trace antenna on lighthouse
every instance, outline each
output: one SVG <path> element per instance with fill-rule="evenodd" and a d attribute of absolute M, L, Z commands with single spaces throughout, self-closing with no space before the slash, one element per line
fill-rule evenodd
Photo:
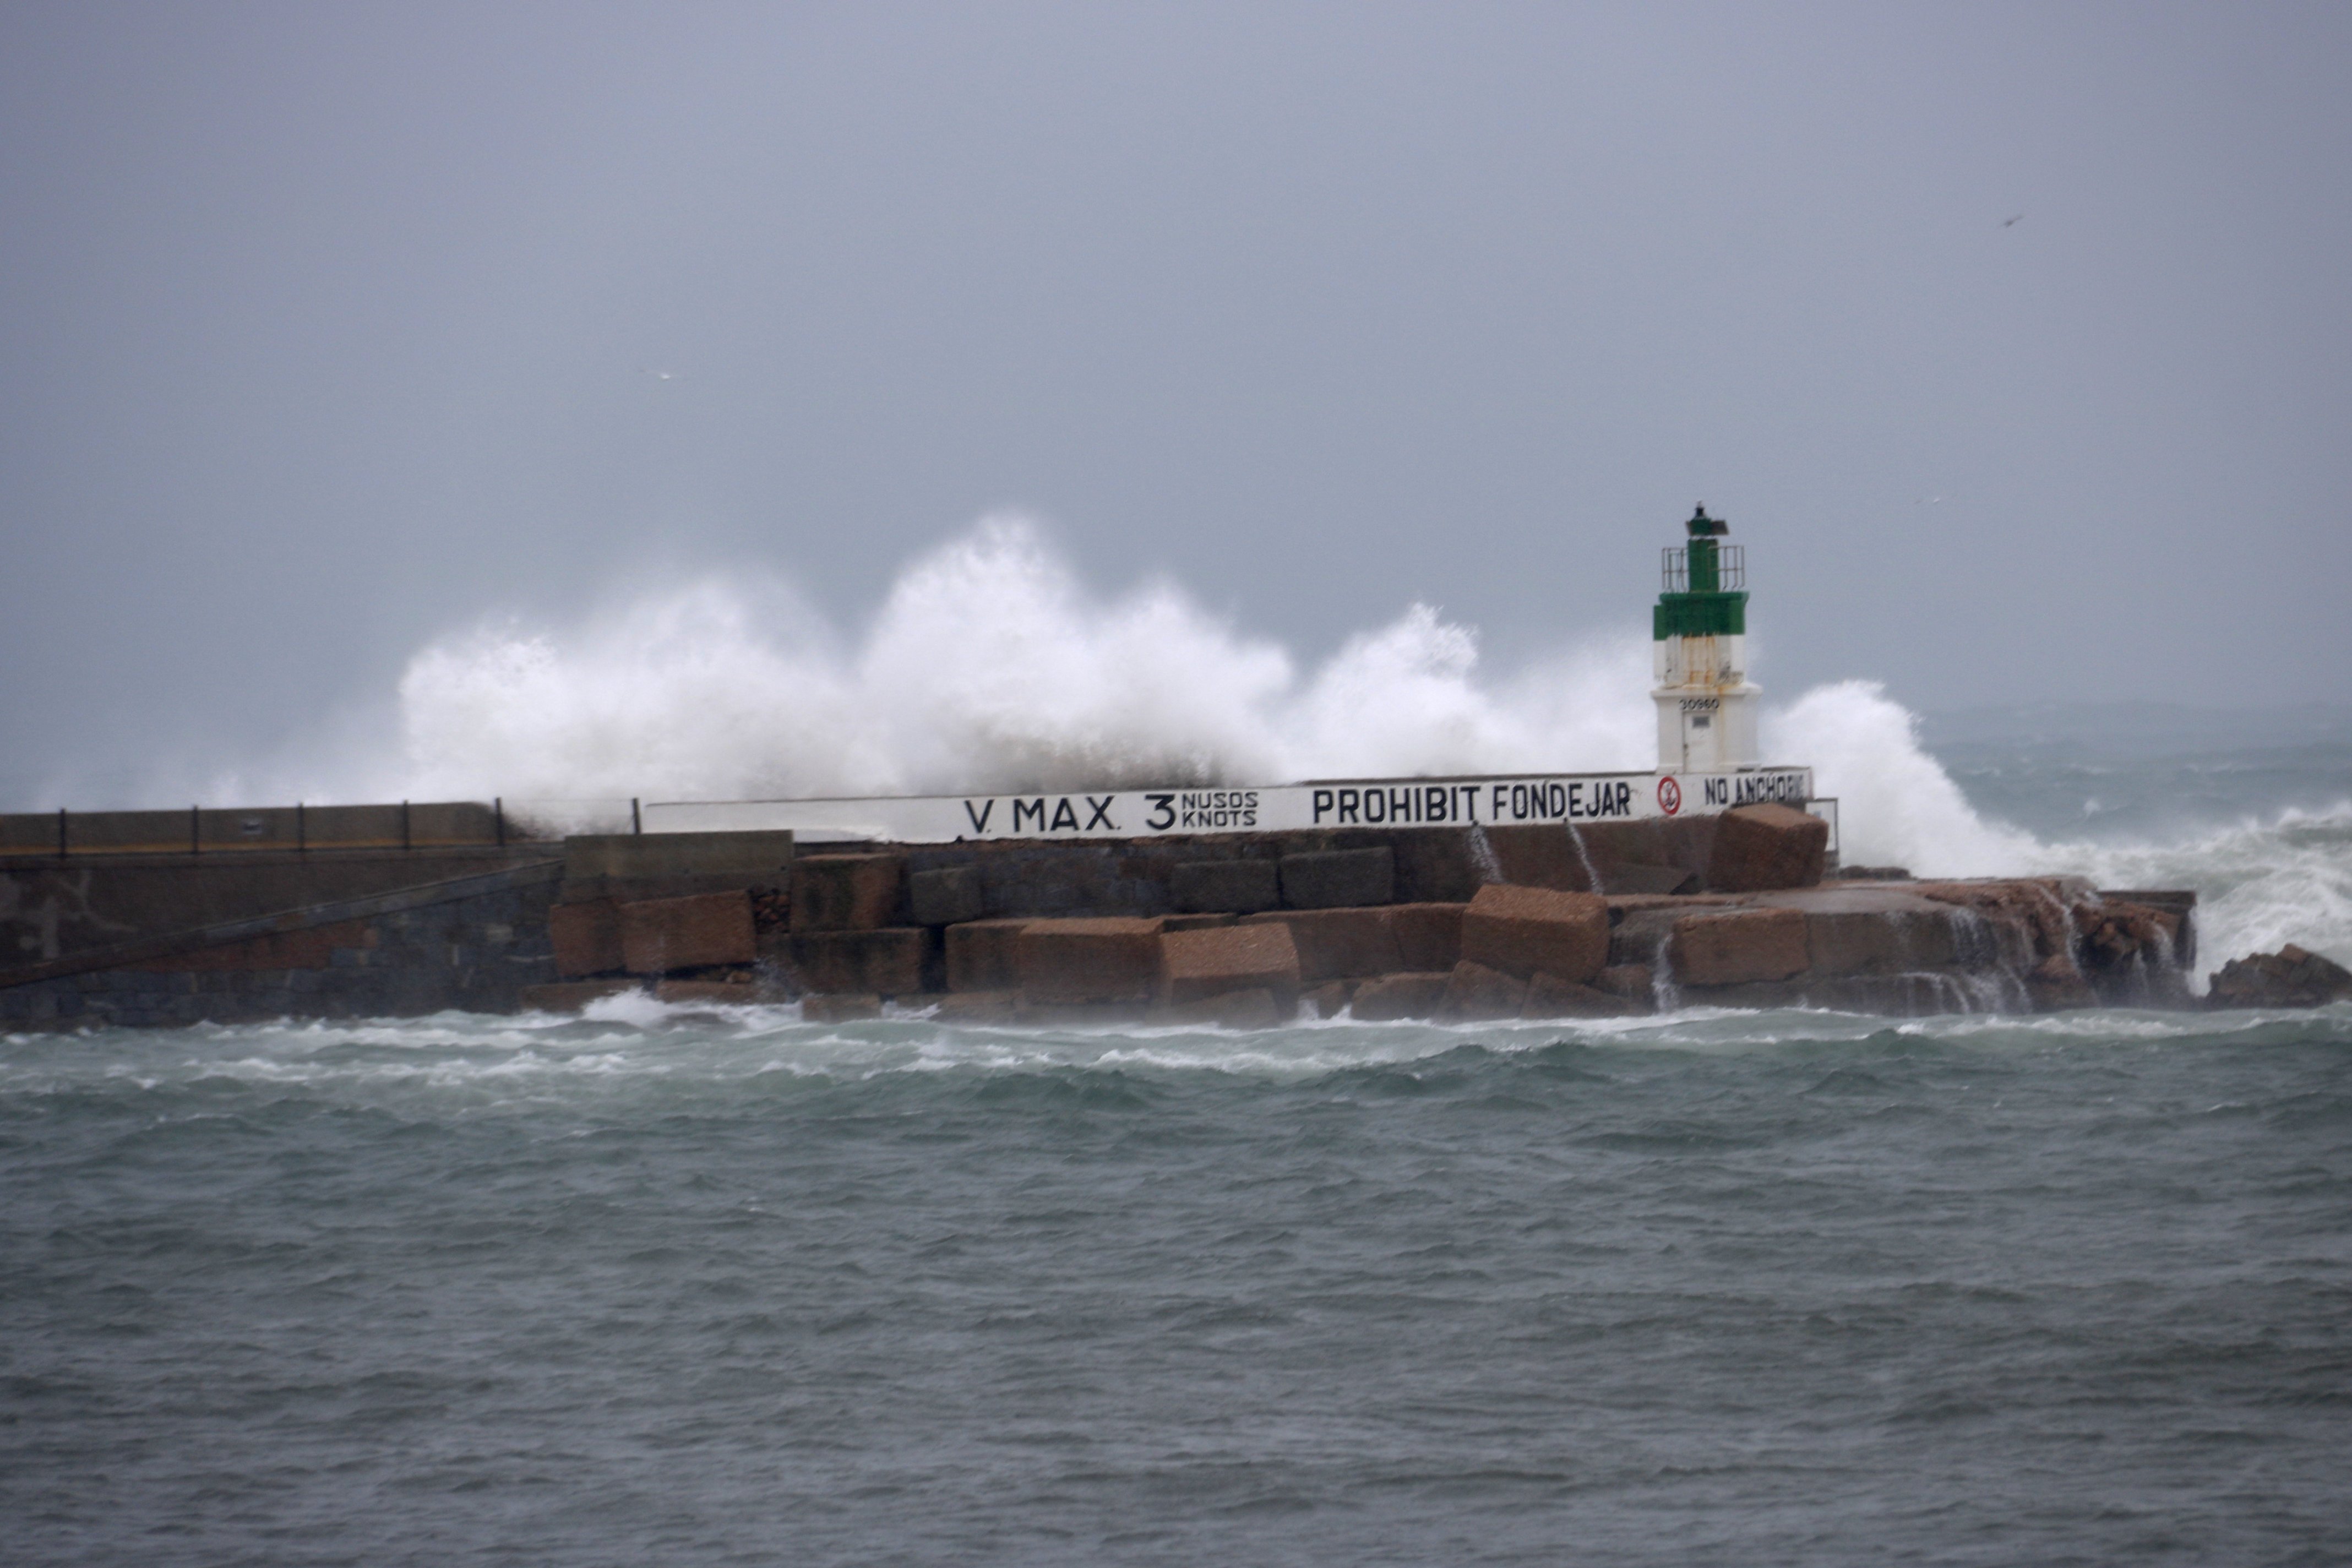
<path fill-rule="evenodd" d="M 1708 772 L 1757 766 L 1756 703 L 1760 689 L 1746 680 L 1744 648 L 1746 593 L 1743 547 L 1727 542 L 1727 522 L 1707 515 L 1702 502 L 1686 523 L 1687 543 L 1663 551 L 1661 595 L 1654 611 L 1654 699 L 1657 706 L 1660 770 L 1669 772 Z"/>

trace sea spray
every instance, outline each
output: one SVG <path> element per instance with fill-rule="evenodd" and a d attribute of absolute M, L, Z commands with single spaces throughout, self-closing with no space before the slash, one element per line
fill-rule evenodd
<path fill-rule="evenodd" d="M 1475 634 L 1421 605 L 1352 639 L 1312 669 L 1275 642 L 1245 636 L 1164 582 L 1118 597 L 1091 595 L 1028 521 L 1000 516 L 908 564 L 862 637 L 848 637 L 801 597 L 742 575 L 656 593 L 571 626 L 498 623 L 437 640 L 413 657 L 399 685 L 400 759 L 313 763 L 276 788 L 248 782 L 247 798 L 740 798 L 1525 771 L 1643 769 L 1655 763 L 1648 643 L 1629 629 L 1501 671 L 1481 668 Z M 2206 957 L 2231 956 L 2290 942 L 2352 960 L 2352 805 L 2265 815 L 2155 843 L 2046 842 L 1981 816 L 1920 741 L 1915 718 L 1874 681 L 1848 679 L 1814 688 L 1763 716 L 1766 757 L 1813 767 L 1820 794 L 1839 797 L 1846 863 L 1904 866 L 1928 877 L 2075 871 L 2104 886 L 2196 888 Z"/>

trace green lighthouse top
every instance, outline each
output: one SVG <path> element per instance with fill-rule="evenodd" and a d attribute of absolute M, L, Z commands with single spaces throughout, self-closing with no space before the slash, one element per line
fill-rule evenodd
<path fill-rule="evenodd" d="M 1686 547 L 1668 547 L 1663 553 L 1663 591 L 1654 611 L 1654 641 L 1674 637 L 1743 635 L 1747 594 L 1744 590 L 1744 553 L 1740 546 L 1719 542 L 1729 532 L 1727 521 L 1708 516 L 1702 503 L 1685 524 L 1690 541 Z"/>

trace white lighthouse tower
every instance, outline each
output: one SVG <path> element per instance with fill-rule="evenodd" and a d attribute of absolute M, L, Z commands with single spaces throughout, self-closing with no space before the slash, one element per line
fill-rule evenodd
<path fill-rule="evenodd" d="M 1661 771 L 1707 772 L 1752 767 L 1758 763 L 1756 703 L 1760 689 L 1746 680 L 1744 652 L 1746 595 L 1742 548 L 1723 542 L 1728 531 L 1726 521 L 1707 516 L 1702 504 L 1687 522 L 1688 543 L 1664 550 L 1663 589 L 1654 613 L 1654 663 Z"/>

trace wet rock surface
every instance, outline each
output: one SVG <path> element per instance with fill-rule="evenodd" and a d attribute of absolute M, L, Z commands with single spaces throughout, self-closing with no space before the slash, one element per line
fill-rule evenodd
<path fill-rule="evenodd" d="M 2213 1007 L 2313 1007 L 2352 999 L 2352 971 L 2292 943 L 2274 953 L 2258 953 L 2229 962 L 2210 976 L 2207 1005 Z"/>

